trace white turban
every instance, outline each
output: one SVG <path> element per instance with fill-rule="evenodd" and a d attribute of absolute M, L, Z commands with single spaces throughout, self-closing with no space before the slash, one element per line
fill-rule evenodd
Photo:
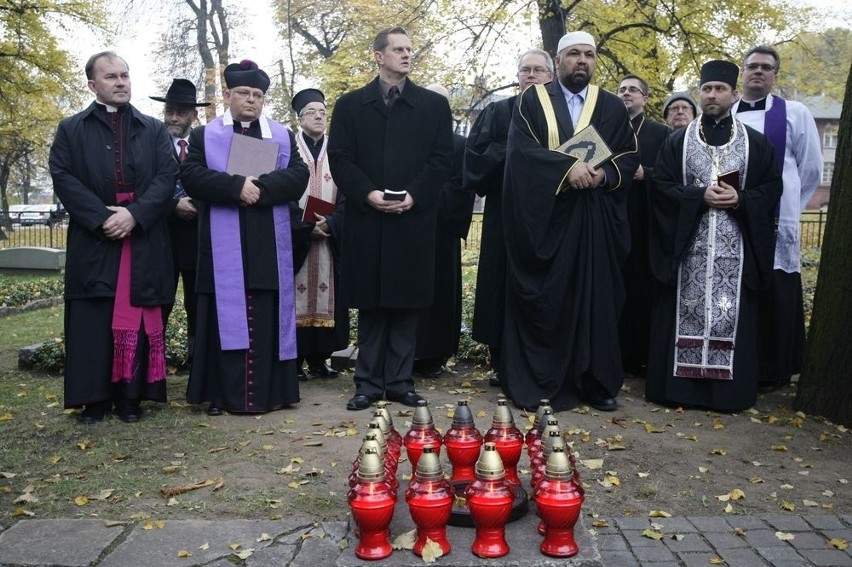
<path fill-rule="evenodd" d="M 559 53 L 564 49 L 570 46 L 581 44 L 586 45 L 590 45 L 594 48 L 596 48 L 596 44 L 594 38 L 589 33 L 582 31 L 576 31 L 565 34 L 558 42 L 557 53 Z"/>

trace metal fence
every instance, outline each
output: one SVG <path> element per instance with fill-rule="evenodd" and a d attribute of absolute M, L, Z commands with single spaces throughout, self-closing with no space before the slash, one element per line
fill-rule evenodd
<path fill-rule="evenodd" d="M 22 226 L 15 223 L 10 231 L 7 227 L 3 227 L 0 235 L 0 248 L 8 248 L 29 246 L 46 247 L 64 249 L 66 236 L 67 221 L 63 220 L 45 225 Z M 803 249 L 815 247 L 821 247 L 827 215 L 823 210 L 818 212 L 806 212 L 801 218 L 801 245 Z M 482 213 L 474 213 L 465 245 L 468 250 L 477 250 L 480 245 L 482 229 Z"/>

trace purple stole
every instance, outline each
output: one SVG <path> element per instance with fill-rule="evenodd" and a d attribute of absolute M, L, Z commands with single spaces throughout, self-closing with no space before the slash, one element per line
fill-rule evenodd
<path fill-rule="evenodd" d="M 783 98 L 775 96 L 771 108 L 765 112 L 764 121 L 764 133 L 773 147 L 780 173 L 783 175 L 785 155 L 786 153 L 786 103 Z M 775 217 L 776 225 L 780 214 L 780 199 L 775 209 Z"/>
<path fill-rule="evenodd" d="M 238 205 L 231 206 L 210 204 L 210 229 L 213 260 L 215 299 L 218 317 L 221 350 L 245 350 L 249 348 L 248 320 Z M 275 235 L 279 292 L 279 360 L 296 359 L 296 334 L 292 245 L 289 209 L 288 205 L 274 205 L 272 209 Z M 225 125 L 221 116 L 205 126 L 205 155 L 208 168 L 225 173 L 234 130 L 232 125 Z M 277 168 L 284 169 L 288 166 L 290 151 L 289 130 L 274 122 L 261 117 L 261 121 L 266 121 L 271 131 L 271 139 L 279 145 Z"/>

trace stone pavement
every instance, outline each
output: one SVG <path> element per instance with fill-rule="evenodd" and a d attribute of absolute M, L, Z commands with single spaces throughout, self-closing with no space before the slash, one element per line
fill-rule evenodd
<path fill-rule="evenodd" d="M 249 567 L 285 566 L 304 567 L 381 565 L 392 567 L 422 566 L 424 562 L 409 551 L 397 550 L 386 560 L 367 562 L 354 557 L 354 538 L 347 522 L 315 522 L 293 518 L 279 521 L 261 520 L 167 520 L 162 526 L 137 523 L 116 524 L 98 518 L 45 520 L 25 518 L 0 533 L 0 566 L 125 567 L 195 566 L 230 567 L 237 564 Z M 480 559 L 469 552 L 474 530 L 450 526 L 447 536 L 454 547 L 450 555 L 437 560 L 436 565 L 462 567 L 487 565 L 529 567 L 561 566 L 578 567 L 694 567 L 718 564 L 734 567 L 852 566 L 852 546 L 841 552 L 828 542 L 836 538 L 852 543 L 852 516 L 819 515 L 807 516 L 775 515 L 768 516 L 678 517 L 664 519 L 620 518 L 603 521 L 583 518 L 575 533 L 581 553 L 569 560 L 548 558 L 538 552 L 537 518 L 532 511 L 507 527 L 506 537 L 512 552 L 500 559 Z M 395 536 L 413 528 L 404 504 L 398 503 L 390 532 Z M 664 535 L 659 541 L 642 535 L 647 528 Z M 780 540 L 775 533 L 791 534 L 793 539 Z"/>

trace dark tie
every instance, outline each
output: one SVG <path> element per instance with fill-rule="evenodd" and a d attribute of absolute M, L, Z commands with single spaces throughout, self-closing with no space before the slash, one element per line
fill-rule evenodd
<path fill-rule="evenodd" d="M 179 162 L 183 162 L 186 158 L 187 154 L 187 150 L 186 149 L 188 144 L 186 140 L 181 139 L 177 141 L 179 148 L 179 154 L 178 156 Z"/>
<path fill-rule="evenodd" d="M 394 104 L 396 100 L 399 96 L 400 92 L 397 86 L 392 86 L 389 90 L 387 98 L 387 105 L 390 109 Z"/>

